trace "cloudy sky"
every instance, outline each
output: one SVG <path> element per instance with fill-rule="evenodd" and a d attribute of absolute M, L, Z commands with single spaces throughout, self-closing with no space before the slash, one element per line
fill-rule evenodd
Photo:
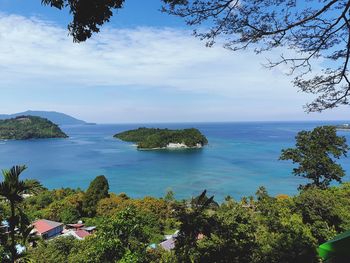
<path fill-rule="evenodd" d="M 66 29 L 70 18 L 67 12 L 41 6 L 41 0 L 0 0 L 0 113 L 12 113 L 27 110 L 51 110 L 63 112 L 88 121 L 103 123 L 136 122 L 244 121 L 267 120 L 348 120 L 348 106 L 322 113 L 306 114 L 302 107 L 311 97 L 297 91 L 290 82 L 291 78 L 285 75 L 286 68 L 268 70 L 261 65 L 266 62 L 266 57 L 272 58 L 278 56 L 280 51 L 259 56 L 250 51 L 234 52 L 223 49 L 219 42 L 214 48 L 206 48 L 203 42 L 191 36 L 191 30 L 178 19 L 159 12 L 160 0 L 128 0 L 124 9 L 120 10 L 108 25 L 104 26 L 102 32 L 86 42 L 78 44 L 73 42 Z"/>

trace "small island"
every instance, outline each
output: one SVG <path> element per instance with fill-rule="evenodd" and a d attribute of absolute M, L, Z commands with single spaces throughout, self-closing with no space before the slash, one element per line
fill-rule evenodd
<path fill-rule="evenodd" d="M 348 131 L 350 131 L 350 124 L 343 124 L 341 125 L 337 125 L 335 126 L 337 130 Z"/>
<path fill-rule="evenodd" d="M 193 128 L 177 130 L 164 129 L 152 128 L 147 128 L 144 127 L 133 130 L 126 131 L 114 135 L 114 137 L 124 141 L 136 143 L 138 149 L 181 149 L 200 148 L 207 144 L 208 142 L 207 138 L 197 129 Z"/>
<path fill-rule="evenodd" d="M 33 116 L 20 116 L 10 119 L 0 120 L 0 140 L 5 140 L 9 139 L 18 140 L 36 139 L 49 138 L 66 138 L 68 137 L 57 125 L 50 121 L 44 118 Z"/>

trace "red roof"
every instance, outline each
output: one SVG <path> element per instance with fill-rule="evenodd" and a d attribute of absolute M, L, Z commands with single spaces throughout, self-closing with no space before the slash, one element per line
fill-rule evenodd
<path fill-rule="evenodd" d="M 84 227 L 84 224 L 80 223 L 82 224 L 77 223 L 79 224 L 69 224 L 65 225 L 68 227 L 75 228 L 80 228 Z"/>
<path fill-rule="evenodd" d="M 47 232 L 58 227 L 62 226 L 64 224 L 62 223 L 61 223 L 44 219 L 40 220 L 39 220 L 33 223 L 33 225 L 36 230 L 39 234 L 42 234 Z"/>
<path fill-rule="evenodd" d="M 90 235 L 90 233 L 84 230 L 78 229 L 80 230 L 76 230 L 75 233 L 78 237 L 83 238 L 81 239 L 85 238 L 85 237 Z"/>

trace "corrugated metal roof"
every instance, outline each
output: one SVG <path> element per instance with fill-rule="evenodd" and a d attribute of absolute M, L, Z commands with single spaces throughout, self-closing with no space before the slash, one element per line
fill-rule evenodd
<path fill-rule="evenodd" d="M 44 219 L 42 219 L 33 223 L 33 225 L 36 230 L 39 234 L 43 234 L 51 230 L 61 226 L 63 225 L 63 223 L 52 221 Z"/>
<path fill-rule="evenodd" d="M 85 238 L 85 237 L 90 235 L 90 233 L 84 230 L 78 229 L 80 230 L 76 230 L 75 233 L 78 237 L 83 238 L 81 239 Z"/>
<path fill-rule="evenodd" d="M 175 247 L 175 240 L 174 238 L 170 238 L 170 239 L 164 241 L 160 243 L 160 246 L 164 249 L 168 251 L 174 249 Z"/>

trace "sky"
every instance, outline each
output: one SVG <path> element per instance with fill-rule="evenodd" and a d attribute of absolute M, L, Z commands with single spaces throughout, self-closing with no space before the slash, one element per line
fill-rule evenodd
<path fill-rule="evenodd" d="M 254 54 L 251 50 L 235 52 L 224 49 L 220 41 L 212 48 L 205 47 L 205 43 L 192 36 L 190 28 L 180 19 L 160 12 L 161 4 L 159 0 L 127 0 L 124 8 L 115 13 L 110 23 L 104 25 L 102 31 L 83 43 L 73 43 L 72 37 L 68 35 L 67 26 L 71 18 L 66 10 L 60 11 L 53 8 L 41 5 L 41 0 L 0 0 L 0 113 L 13 113 L 28 110 L 42 110 L 59 111 L 90 122 L 105 123 L 189 122 L 321 120 L 349 120 L 349 107 L 342 107 L 320 113 L 306 114 L 302 105 L 313 100 L 312 96 L 299 92 L 291 83 L 292 78 L 286 75 L 287 69 L 282 67 L 269 70 L 261 66 L 266 62 L 266 58 L 277 58 L 281 53 L 290 51 L 277 50 L 259 55 Z"/>

